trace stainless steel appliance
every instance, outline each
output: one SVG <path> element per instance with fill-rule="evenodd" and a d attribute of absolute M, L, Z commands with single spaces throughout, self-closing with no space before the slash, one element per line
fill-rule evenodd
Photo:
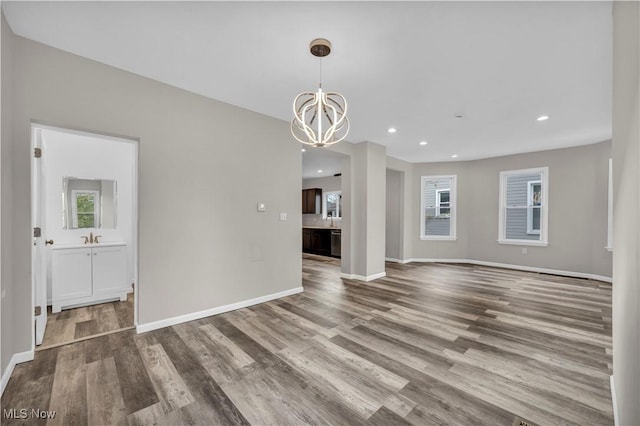
<path fill-rule="evenodd" d="M 332 230 L 331 233 L 331 256 L 340 257 L 341 255 L 341 231 L 339 230 Z"/>

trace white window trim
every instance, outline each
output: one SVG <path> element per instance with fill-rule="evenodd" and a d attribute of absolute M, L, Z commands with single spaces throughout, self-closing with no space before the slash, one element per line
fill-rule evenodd
<path fill-rule="evenodd" d="M 432 176 L 422 176 L 420 190 L 421 190 L 420 209 L 420 240 L 426 240 L 454 241 L 457 240 L 456 228 L 457 216 L 457 175 L 436 175 Z M 449 188 L 450 194 L 450 235 L 446 236 L 429 236 L 425 235 L 425 210 L 424 206 L 425 202 L 424 191 L 424 186 L 426 181 L 436 179 L 451 179 L 451 184 Z"/>
<path fill-rule="evenodd" d="M 100 192 L 96 190 L 72 190 L 71 192 L 72 210 L 72 228 L 77 229 L 78 225 L 77 198 L 78 194 L 94 194 L 94 228 L 99 228 L 100 218 Z"/>
<path fill-rule="evenodd" d="M 440 194 L 443 192 L 449 192 L 450 201 L 449 202 L 449 209 L 451 212 L 451 195 L 450 188 L 446 188 L 442 189 L 436 190 L 436 217 L 442 217 L 440 210 L 441 208 L 441 203 Z M 450 215 L 448 216 L 444 216 L 446 217 L 450 217 Z"/>
<path fill-rule="evenodd" d="M 609 158 L 608 183 L 608 216 L 607 239 L 607 244 L 606 249 L 611 252 L 613 251 L 613 162 L 612 158 Z"/>
<path fill-rule="evenodd" d="M 527 182 L 527 234 L 536 235 L 540 235 L 540 230 L 533 230 L 533 208 L 534 206 L 532 201 L 533 199 L 533 186 L 537 184 L 542 184 L 541 180 L 533 180 Z"/>
<path fill-rule="evenodd" d="M 548 184 L 549 178 L 549 167 L 534 168 L 500 172 L 499 191 L 499 227 L 498 244 L 504 244 L 538 246 L 548 246 L 548 220 L 549 204 L 548 200 L 549 188 Z M 506 239 L 506 221 L 505 212 L 506 208 L 505 201 L 505 195 L 507 180 L 508 176 L 524 174 L 539 174 L 541 175 L 542 191 L 542 206 L 541 223 L 540 240 L 530 240 Z"/>
<path fill-rule="evenodd" d="M 341 191 L 339 190 L 337 191 L 329 191 L 323 192 L 322 203 L 322 211 L 323 219 L 328 219 L 327 203 L 327 199 L 329 195 L 333 194 L 337 194 L 341 197 Z M 337 209 L 339 216 L 337 217 L 333 217 L 333 220 L 341 220 L 342 218 L 342 212 L 340 208 L 340 205 L 338 203 Z"/>

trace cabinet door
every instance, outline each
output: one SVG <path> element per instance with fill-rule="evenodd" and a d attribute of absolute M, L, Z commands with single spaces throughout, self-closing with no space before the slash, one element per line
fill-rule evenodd
<path fill-rule="evenodd" d="M 93 295 L 97 296 L 124 290 L 128 288 L 127 279 L 127 267 L 126 246 L 115 246 L 111 247 L 105 247 L 93 248 Z"/>
<path fill-rule="evenodd" d="M 322 201 L 321 197 L 322 191 L 320 188 L 314 188 L 302 190 L 302 214 L 320 214 L 321 212 Z"/>
<path fill-rule="evenodd" d="M 66 249 L 52 250 L 52 302 L 58 301 L 91 296 L 92 292 L 91 281 L 92 276 L 91 253 L 91 248 L 77 248 L 73 249 Z"/>
<path fill-rule="evenodd" d="M 315 214 L 315 190 L 311 189 L 303 190 L 303 195 L 302 200 L 303 204 L 302 208 L 303 214 Z"/>
<path fill-rule="evenodd" d="M 319 243 L 318 254 L 329 256 L 331 252 L 331 231 L 323 229 L 324 230 L 319 230 Z"/>
<path fill-rule="evenodd" d="M 303 251 L 308 253 L 311 249 L 311 230 L 309 229 L 303 229 Z"/>
<path fill-rule="evenodd" d="M 308 213 L 307 208 L 307 202 L 308 194 L 308 190 L 304 189 L 306 190 L 302 190 L 302 212 L 303 214 L 307 214 Z"/>

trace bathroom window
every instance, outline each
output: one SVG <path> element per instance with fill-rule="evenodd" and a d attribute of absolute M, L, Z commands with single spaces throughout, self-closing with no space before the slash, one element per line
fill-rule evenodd
<path fill-rule="evenodd" d="M 420 238 L 423 240 L 456 240 L 456 185 L 457 179 L 455 175 L 444 175 L 442 176 L 423 176 L 421 182 L 421 231 Z"/>
<path fill-rule="evenodd" d="M 326 219 L 330 217 L 337 219 L 341 218 L 342 212 L 342 198 L 341 191 L 329 191 L 324 193 L 323 202 L 323 217 Z"/>
<path fill-rule="evenodd" d="M 547 246 L 548 228 L 547 224 L 548 212 L 548 167 L 533 169 L 506 171 L 500 173 L 499 243 L 504 244 L 535 245 Z"/>
<path fill-rule="evenodd" d="M 85 190 L 73 190 L 71 195 L 73 200 L 72 209 L 72 219 L 74 228 L 93 228 L 98 227 L 99 222 L 99 214 L 100 210 L 99 201 L 99 191 Z"/>

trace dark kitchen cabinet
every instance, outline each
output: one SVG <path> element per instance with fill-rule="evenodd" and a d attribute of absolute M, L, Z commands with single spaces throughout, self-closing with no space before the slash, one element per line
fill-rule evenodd
<path fill-rule="evenodd" d="M 320 255 L 329 256 L 331 253 L 331 237 L 330 230 L 320 229 L 312 229 L 311 236 L 311 249 L 313 253 Z"/>
<path fill-rule="evenodd" d="M 319 188 L 303 189 L 302 192 L 302 214 L 321 214 L 322 198 L 322 189 Z"/>
<path fill-rule="evenodd" d="M 311 252 L 311 229 L 303 228 L 303 241 L 302 248 L 303 252 Z"/>
<path fill-rule="evenodd" d="M 328 228 L 325 229 L 303 228 L 303 239 L 302 243 L 303 252 L 308 253 L 326 256 L 332 256 L 331 243 L 332 245 L 332 232 L 339 232 L 339 230 Z M 339 252 L 332 255 L 335 257 L 340 257 Z"/>

